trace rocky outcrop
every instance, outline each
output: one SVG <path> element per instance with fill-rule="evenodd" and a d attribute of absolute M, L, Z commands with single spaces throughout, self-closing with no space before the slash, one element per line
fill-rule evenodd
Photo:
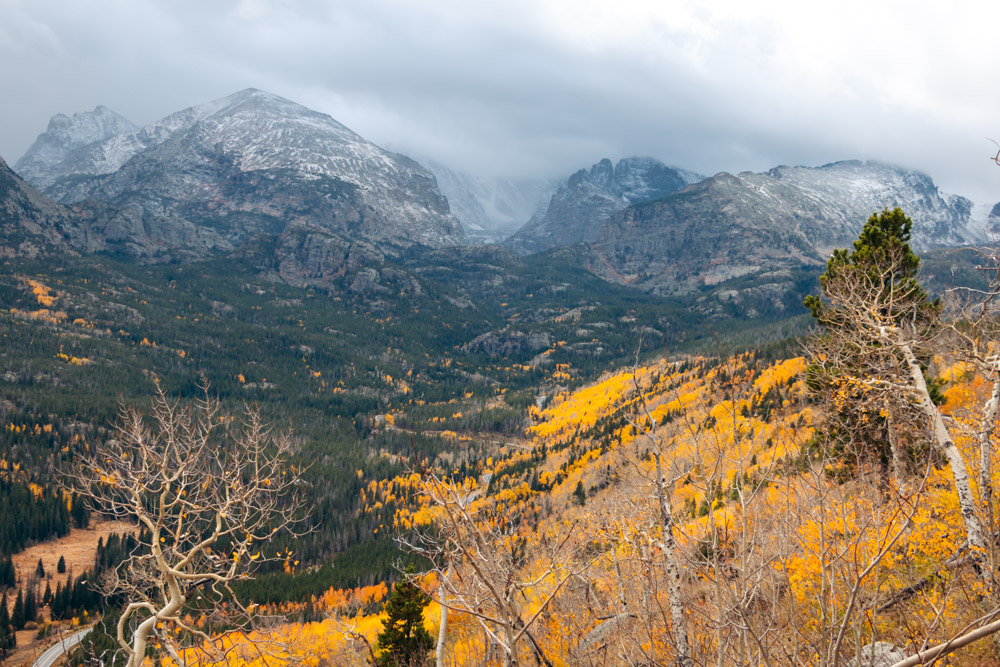
<path fill-rule="evenodd" d="M 179 261 L 198 258 L 232 249 L 232 245 L 213 230 L 199 227 L 185 220 L 174 217 L 149 215 L 133 208 L 123 209 L 91 200 L 77 205 L 65 206 L 51 201 L 22 180 L 0 159 L 0 254 L 32 256 L 47 251 L 91 253 L 104 252 L 129 255 L 153 261 Z"/>
<path fill-rule="evenodd" d="M 538 352 L 549 347 L 551 340 L 550 335 L 546 332 L 529 333 L 509 328 L 505 328 L 498 331 L 488 332 L 479 336 L 462 346 L 462 350 L 466 352 L 484 352 L 491 356 L 506 356 Z"/>
<path fill-rule="evenodd" d="M 72 211 L 49 200 L 26 183 L 11 170 L 0 157 L 0 257 L 35 256 L 49 249 L 69 250 L 70 246 L 65 237 L 75 229 L 77 222 Z"/>
<path fill-rule="evenodd" d="M 329 289 L 346 276 L 353 275 L 368 264 L 384 262 L 384 255 L 373 245 L 363 241 L 353 242 L 337 235 L 305 227 L 291 227 L 282 234 L 277 243 L 274 253 L 275 277 L 286 283 L 297 286 L 313 286 Z"/>

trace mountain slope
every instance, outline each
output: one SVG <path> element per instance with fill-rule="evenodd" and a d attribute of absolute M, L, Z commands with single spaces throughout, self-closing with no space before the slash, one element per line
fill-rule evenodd
<path fill-rule="evenodd" d="M 653 158 L 633 157 L 620 160 L 615 166 L 606 158 L 586 170 L 578 171 L 553 195 L 547 207 L 539 212 L 504 244 L 520 254 L 529 254 L 555 247 L 597 241 L 601 224 L 608 217 L 632 204 L 664 197 L 701 178 L 697 175 L 670 167 Z"/>
<path fill-rule="evenodd" d="M 441 192 L 447 197 L 452 212 L 460 221 L 471 238 L 481 242 L 500 242 L 521 227 L 541 209 L 543 213 L 549 199 L 558 187 L 552 181 L 534 180 L 491 179 L 456 171 L 432 160 L 420 160 L 434 174 Z"/>
<path fill-rule="evenodd" d="M 23 256 L 32 257 L 54 245 L 62 245 L 60 230 L 73 220 L 73 215 L 69 210 L 50 201 L 26 183 L 8 167 L 5 161 L 0 157 L 0 256 L 6 257 Z"/>
<path fill-rule="evenodd" d="M 260 232 L 279 232 L 292 222 L 376 240 L 387 239 L 439 247 L 463 242 L 465 236 L 436 185 L 434 176 L 411 159 L 378 148 L 328 116 L 268 93 L 250 88 L 225 98 L 180 111 L 140 130 L 117 135 L 70 151 L 66 160 L 35 178 L 45 193 L 62 202 L 77 202 L 93 198 L 138 215 L 147 222 L 153 218 L 179 219 L 218 233 L 229 245 L 239 245 Z M 198 255 L 204 248 L 185 248 Z"/>
<path fill-rule="evenodd" d="M 842 161 L 815 168 L 781 166 L 767 172 L 766 176 L 797 186 L 805 196 L 814 200 L 832 225 L 842 227 L 838 232 L 853 239 L 869 215 L 884 208 L 901 207 L 914 221 L 913 245 L 920 249 L 971 244 L 980 240 L 979 232 L 974 229 L 972 218 L 972 202 L 964 197 L 941 193 L 927 174 L 876 161 Z M 760 187 L 768 188 L 764 175 L 756 175 Z M 830 238 L 824 250 L 832 250 L 831 242 L 842 244 L 842 240 Z"/>
<path fill-rule="evenodd" d="M 163 261 L 190 259 L 233 249 L 231 245 L 211 229 L 202 228 L 182 219 L 166 217 L 144 217 L 133 210 L 124 210 L 92 200 L 80 205 L 60 205 L 44 196 L 24 181 L 0 159 L 0 255 L 33 257 L 43 253 L 92 253 L 101 252 L 130 255 Z"/>

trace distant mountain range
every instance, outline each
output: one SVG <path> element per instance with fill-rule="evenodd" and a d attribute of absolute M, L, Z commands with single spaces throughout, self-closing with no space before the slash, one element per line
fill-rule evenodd
<path fill-rule="evenodd" d="M 10 255 L 38 254 L 48 247 L 62 251 L 116 253 L 147 262 L 187 261 L 236 252 L 253 245 L 256 257 L 266 256 L 260 271 L 292 284 L 327 286 L 415 245 L 439 248 L 495 241 L 522 255 L 572 248 L 584 266 L 609 281 L 660 294 L 712 293 L 715 300 L 735 299 L 731 289 L 777 291 L 818 271 L 833 248 L 848 246 L 872 212 L 900 205 L 914 220 L 914 245 L 922 250 L 981 242 L 984 231 L 972 221 L 972 203 L 963 197 L 941 194 L 928 175 L 879 162 L 840 162 L 818 167 L 777 167 L 765 173 L 718 174 L 710 179 L 644 156 L 600 161 L 561 182 L 477 178 L 427 160 L 426 167 L 407 157 L 378 147 L 327 116 L 266 92 L 249 89 L 215 101 L 185 109 L 141 129 L 105 107 L 71 116 L 57 115 L 15 166 L 27 184 L 0 162 L 0 252 Z M 986 223 L 997 225 L 999 204 Z"/>

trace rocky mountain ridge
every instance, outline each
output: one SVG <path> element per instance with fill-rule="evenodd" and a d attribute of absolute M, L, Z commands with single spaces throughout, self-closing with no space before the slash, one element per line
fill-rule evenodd
<path fill-rule="evenodd" d="M 799 272 L 817 273 L 835 247 L 848 247 L 870 215 L 882 208 L 900 206 L 914 220 L 913 245 L 919 250 L 973 244 L 982 239 L 971 218 L 972 202 L 962 197 L 942 195 L 928 176 L 882 163 L 849 161 L 817 167 L 778 167 L 765 173 L 720 174 L 657 201 L 636 204 L 607 218 L 600 227 L 598 240 L 589 245 L 592 270 L 610 280 L 658 294 L 683 294 L 714 289 L 727 281 L 740 280 L 758 290 L 771 285 L 777 292 L 796 280 Z M 721 299 L 744 298 L 729 288 L 716 295 Z"/>
<path fill-rule="evenodd" d="M 66 158 L 43 173 L 32 171 L 34 182 L 44 193 L 65 204 L 94 199 L 142 218 L 148 224 L 155 219 L 175 219 L 218 234 L 229 246 L 237 246 L 261 232 L 279 233 L 291 224 L 373 240 L 391 240 L 439 247 L 463 243 L 466 237 L 429 171 L 407 157 L 382 150 L 328 116 L 263 91 L 248 89 L 225 98 L 183 110 L 139 130 L 128 131 L 82 146 L 66 147 Z M 139 243 L 132 251 L 142 257 L 156 257 L 155 248 Z M 47 132 L 35 145 L 53 144 L 60 136 Z M 197 255 L 206 252 L 205 244 L 179 249 Z M 36 163 L 37 151 L 30 151 L 19 163 Z"/>
<path fill-rule="evenodd" d="M 445 248 L 498 237 L 544 197 L 545 183 L 488 181 L 433 165 L 429 168 L 369 143 L 333 119 L 269 93 L 249 89 L 228 97 L 186 109 L 140 129 L 103 107 L 71 117 L 57 116 L 20 162 L 54 203 L 4 168 L 7 191 L 17 194 L 0 202 L 4 215 L 3 253 L 29 254 L 48 244 L 61 250 L 123 254 L 147 262 L 191 261 L 252 248 L 261 273 L 290 284 L 367 291 L 416 289 L 401 278 L 379 273 L 379 267 L 412 245 Z M 576 246 L 579 260 L 604 279 L 647 292 L 668 295 L 707 294 L 719 304 L 761 297 L 780 309 L 790 286 L 814 277 L 833 248 L 848 246 L 872 212 L 900 205 L 915 221 L 913 244 L 918 250 L 965 245 L 982 240 L 968 199 L 940 193 L 930 176 L 884 163 L 849 161 L 814 167 L 780 166 L 763 173 L 719 174 L 706 180 L 651 158 L 632 157 L 613 163 L 606 159 L 572 175 L 504 246 L 522 255 Z M 450 194 L 474 233 L 465 235 L 442 190 Z"/>
<path fill-rule="evenodd" d="M 233 246 L 214 231 L 177 218 L 143 216 L 132 210 L 125 210 L 93 200 L 77 205 L 64 205 L 54 202 L 21 179 L 0 157 L 0 256 L 17 257 L 34 257 L 47 252 L 76 254 L 107 253 L 175 260 L 188 260 L 232 250 Z"/>

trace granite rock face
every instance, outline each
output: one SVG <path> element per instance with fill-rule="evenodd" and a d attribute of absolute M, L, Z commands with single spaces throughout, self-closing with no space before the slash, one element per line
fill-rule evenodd
<path fill-rule="evenodd" d="M 53 202 L 25 182 L 0 159 L 0 254 L 11 256 L 32 256 L 46 252 L 94 253 L 105 252 L 130 255 L 152 261 L 179 261 L 196 258 L 231 250 L 233 246 L 211 229 L 202 228 L 182 219 L 165 217 L 144 217 L 131 210 L 119 208 L 91 200 L 78 205 L 63 205 Z"/>
<path fill-rule="evenodd" d="M 481 335 L 462 346 L 462 350 L 468 352 L 484 352 L 491 356 L 507 356 L 519 354 L 526 352 L 537 352 L 545 349 L 550 345 L 551 339 L 548 333 L 544 332 L 529 333 L 507 327 L 498 331 L 492 331 Z"/>

